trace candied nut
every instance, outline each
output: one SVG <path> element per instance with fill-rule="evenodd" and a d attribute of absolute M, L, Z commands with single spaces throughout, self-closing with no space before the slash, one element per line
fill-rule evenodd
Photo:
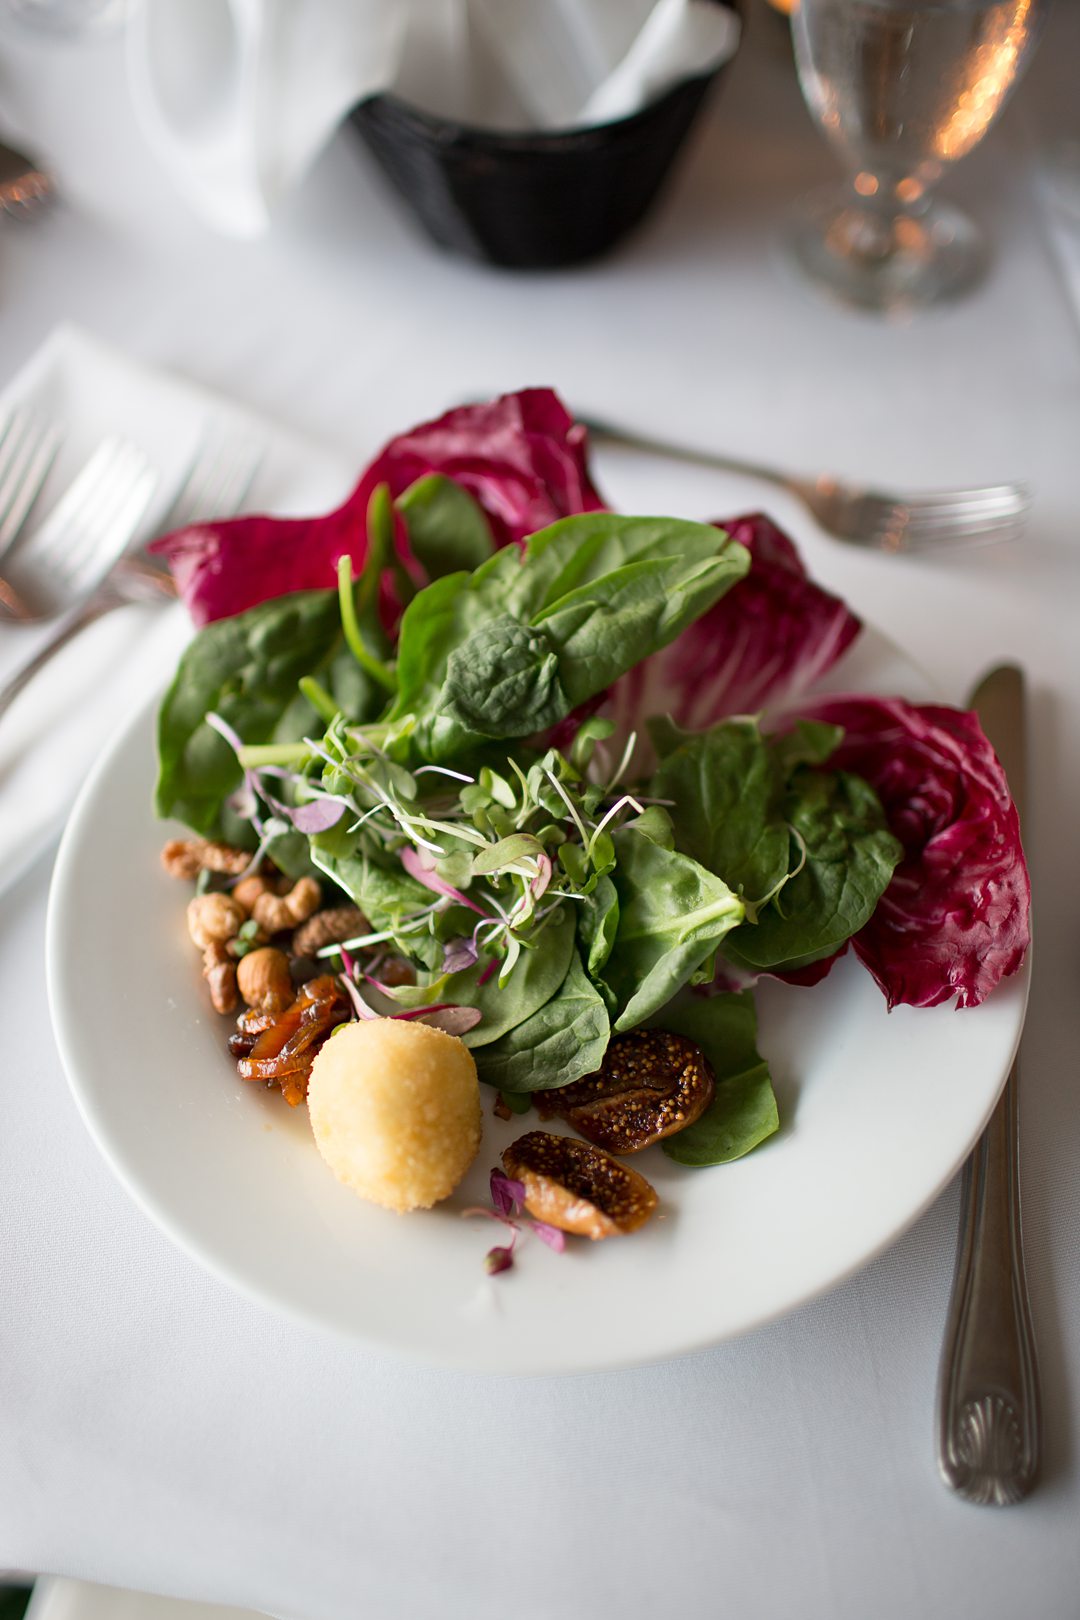
<path fill-rule="evenodd" d="M 301 877 L 283 897 L 265 893 L 257 897 L 252 908 L 252 913 L 259 924 L 271 935 L 289 929 L 293 929 L 308 919 L 319 907 L 321 900 L 321 891 L 318 882 L 310 877 Z"/>
<path fill-rule="evenodd" d="M 190 879 L 196 877 L 202 869 L 233 876 L 241 874 L 250 863 L 252 857 L 249 853 L 224 843 L 195 838 L 184 840 L 172 840 L 164 846 L 161 856 L 163 867 L 174 877 Z"/>
<path fill-rule="evenodd" d="M 230 1049 L 238 1055 L 237 1072 L 242 1080 L 278 1084 L 289 1106 L 296 1106 L 306 1098 L 308 1078 L 316 1052 L 335 1026 L 350 1019 L 346 998 L 337 979 L 330 975 L 324 975 L 309 982 L 286 1008 L 272 1017 L 249 1011 L 238 1020 L 237 1036 L 255 1033 L 257 1037 L 246 1052 L 240 1048 L 247 1043 L 230 1037 Z"/>
<path fill-rule="evenodd" d="M 634 1153 L 693 1124 L 713 1100 L 716 1088 L 712 1069 L 700 1048 L 686 1037 L 662 1030 L 636 1030 L 611 1040 L 600 1069 L 565 1087 L 537 1095 L 537 1105 L 542 1118 L 561 1117 L 588 1140 L 613 1154 Z"/>
<path fill-rule="evenodd" d="M 252 912 L 256 900 L 261 894 L 274 892 L 272 883 L 264 874 L 258 873 L 241 878 L 231 889 L 231 897 L 248 913 Z"/>
<path fill-rule="evenodd" d="M 272 947 L 264 947 L 252 951 L 241 958 L 237 967 L 237 983 L 240 994 L 247 1005 L 262 1011 L 280 1011 L 294 999 L 293 987 L 288 960 L 283 952 Z"/>
<path fill-rule="evenodd" d="M 211 892 L 201 896 L 197 895 L 189 903 L 187 909 L 187 919 L 190 936 L 196 945 L 202 948 L 216 942 L 223 943 L 235 937 L 246 919 L 245 911 L 230 896 L 222 893 Z"/>
<path fill-rule="evenodd" d="M 203 961 L 203 975 L 208 983 L 212 1005 L 218 1013 L 229 1014 L 235 1010 L 237 1003 L 237 966 L 229 957 L 222 943 L 218 941 L 212 941 L 205 946 Z"/>
<path fill-rule="evenodd" d="M 658 1202 L 656 1191 L 644 1177 L 598 1148 L 577 1139 L 532 1130 L 503 1151 L 502 1160 L 507 1176 L 522 1182 L 525 1188 L 524 1206 L 533 1217 L 561 1229 L 597 1240 L 637 1230 L 652 1214 Z"/>
<path fill-rule="evenodd" d="M 318 910 L 298 927 L 294 933 L 290 944 L 290 952 L 296 957 L 313 957 L 326 946 L 339 943 L 369 931 L 368 921 L 358 907 L 346 905 Z"/>

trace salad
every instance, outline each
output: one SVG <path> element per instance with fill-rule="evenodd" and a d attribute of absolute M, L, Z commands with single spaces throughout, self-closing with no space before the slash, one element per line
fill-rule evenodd
<path fill-rule="evenodd" d="M 462 1041 L 499 1112 L 561 1117 L 606 1153 L 641 1147 L 628 1126 L 649 1103 L 649 1139 L 684 1166 L 721 1165 L 759 1146 L 779 1125 L 770 1075 L 758 1051 L 752 986 L 765 973 L 811 987 L 851 949 L 894 1005 L 974 1007 L 1021 965 L 1029 938 L 1029 888 L 1015 811 L 1002 770 L 974 714 L 861 694 L 816 696 L 815 686 L 861 632 L 856 616 L 808 577 L 793 543 L 763 515 L 710 524 L 609 511 L 588 472 L 586 436 L 550 390 L 532 389 L 450 412 L 390 441 L 337 511 L 304 521 L 255 516 L 180 530 L 159 543 L 197 627 L 159 712 L 157 810 L 192 829 L 194 848 L 228 850 L 217 868 L 194 857 L 187 873 L 236 930 L 214 960 L 230 973 L 275 933 L 239 900 L 253 883 L 290 928 L 333 912 L 339 923 L 301 977 L 240 1017 L 241 1068 L 301 1001 L 277 1053 L 317 1026 L 285 1074 L 256 1060 L 251 1079 L 278 1081 L 290 1102 L 303 1101 L 315 1053 L 342 1024 L 388 1018 L 434 1026 Z M 512 1215 L 524 1199 L 525 1150 L 497 1184 L 496 1211 Z M 663 1079 L 641 1094 L 643 1054 Z M 316 898 L 303 916 L 287 909 L 302 892 Z"/>

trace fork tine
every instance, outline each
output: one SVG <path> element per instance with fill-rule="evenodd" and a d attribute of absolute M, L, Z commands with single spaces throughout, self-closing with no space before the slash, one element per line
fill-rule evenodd
<path fill-rule="evenodd" d="M 68 528 L 88 500 L 92 498 L 101 478 L 107 474 L 108 468 L 122 442 L 112 437 L 102 442 L 89 458 L 68 489 L 34 535 L 35 552 L 40 553 L 40 548 L 50 546 L 56 534 Z"/>
<path fill-rule="evenodd" d="M 249 488 L 262 457 L 262 449 L 251 443 L 234 444 L 226 439 L 212 448 L 197 451 L 195 460 L 162 525 L 165 532 L 218 515 L 228 515 L 235 511 Z"/>
<path fill-rule="evenodd" d="M 217 515 L 230 514 L 236 511 L 246 496 L 262 458 L 261 449 L 251 444 L 236 446 L 234 453 L 220 462 L 218 479 L 204 495 L 204 507 L 199 516 L 203 520 Z"/>
<path fill-rule="evenodd" d="M 881 549 L 898 552 L 937 551 L 972 549 L 986 545 L 1009 543 L 1022 538 L 1026 530 L 1026 519 L 1014 516 L 997 524 L 973 527 L 961 527 L 927 532 L 916 529 L 896 539 L 895 543 L 880 542 Z"/>
<path fill-rule="evenodd" d="M 1017 512 L 1028 510 L 1031 504 L 1030 496 L 1015 489 L 999 492 L 995 491 L 969 495 L 949 501 L 934 502 L 915 500 L 904 503 L 896 503 L 909 513 L 913 519 L 941 519 L 958 518 L 963 519 L 983 513 L 990 514 L 1002 511 Z"/>
<path fill-rule="evenodd" d="M 48 567 L 63 575 L 74 546 L 78 546 L 87 528 L 93 526 L 102 502 L 108 499 L 109 490 L 118 465 L 122 465 L 126 441 L 113 437 L 104 441 L 91 456 L 67 492 L 41 526 L 24 544 L 23 550 L 28 556 L 32 549 L 34 567 Z"/>
<path fill-rule="evenodd" d="M 62 429 L 56 424 L 45 423 L 36 415 L 20 410 L 15 412 L 9 426 L 0 449 L 0 557 L 4 554 L 18 535 L 43 485 L 62 439 Z"/>
<path fill-rule="evenodd" d="M 1026 530 L 1026 524 L 1016 521 L 998 528 L 983 530 L 960 532 L 952 536 L 926 540 L 917 536 L 911 541 L 906 543 L 901 549 L 908 552 L 943 553 L 951 551 L 974 550 L 979 548 L 1013 543 L 1022 539 Z"/>
<path fill-rule="evenodd" d="M 73 524 L 69 534 L 69 542 L 62 559 L 62 572 L 69 583 L 84 586 L 86 579 L 99 573 L 103 564 L 106 569 L 116 557 L 112 550 L 114 530 L 122 526 L 122 516 L 139 491 L 149 465 L 141 451 L 131 444 L 122 444 L 117 455 L 110 464 L 109 472 L 99 483 L 78 524 Z"/>
<path fill-rule="evenodd" d="M 925 520 L 915 516 L 906 526 L 909 533 L 918 533 L 929 538 L 957 533 L 974 532 L 1025 522 L 1027 517 L 1027 512 L 1015 510 L 999 510 L 986 513 L 958 515 L 952 518 L 940 518 Z"/>

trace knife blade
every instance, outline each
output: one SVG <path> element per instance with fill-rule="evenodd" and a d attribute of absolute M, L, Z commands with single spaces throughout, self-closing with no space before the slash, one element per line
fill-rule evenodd
<path fill-rule="evenodd" d="M 962 1180 L 960 1237 L 938 1382 L 937 1445 L 939 1470 L 946 1485 L 971 1502 L 1003 1507 L 1027 1496 L 1038 1473 L 1041 1430 L 1040 1394 L 1035 1341 L 1024 1269 L 1019 1181 L 1018 1052 L 995 1110 L 967 1162 Z M 976 686 L 970 701 L 1004 769 L 1023 825 L 1026 791 L 1025 681 L 1018 667 L 1006 664 L 989 672 Z"/>
<path fill-rule="evenodd" d="M 1017 666 L 1006 664 L 993 669 L 980 680 L 972 694 L 970 702 L 1003 767 L 1023 830 L 1026 810 L 1027 768 L 1025 726 L 1025 685 L 1023 673 Z"/>

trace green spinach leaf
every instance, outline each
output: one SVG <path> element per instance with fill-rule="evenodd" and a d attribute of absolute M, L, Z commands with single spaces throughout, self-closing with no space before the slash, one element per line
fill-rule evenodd
<path fill-rule="evenodd" d="M 733 719 L 702 733 L 681 733 L 668 722 L 649 730 L 673 746 L 664 756 L 648 790 L 653 797 L 671 801 L 669 811 L 678 848 L 724 879 L 737 894 L 752 902 L 770 893 L 788 872 L 790 834 L 779 804 L 783 784 L 778 787 L 773 762 L 754 719 Z"/>
<path fill-rule="evenodd" d="M 749 969 L 796 968 L 830 955 L 865 924 L 872 914 L 903 852 L 900 844 L 887 828 L 880 802 L 870 785 L 850 773 L 797 768 L 783 801 L 783 814 L 792 831 L 792 868 L 804 853 L 805 859 L 773 901 L 759 911 L 756 924 L 744 924 L 723 941 L 722 952 L 731 962 Z"/>
<path fill-rule="evenodd" d="M 204 627 L 186 648 L 158 715 L 158 775 L 155 800 L 158 815 L 176 817 L 201 835 L 251 843 L 251 828 L 230 813 L 224 802 L 243 779 L 232 749 L 204 719 L 208 712 L 218 712 L 248 744 L 295 740 L 306 733 L 322 734 L 324 723 L 296 688 L 304 674 L 318 678 L 350 719 L 359 722 L 375 718 L 386 699 L 356 665 L 343 642 L 336 590 L 321 590 L 278 597 Z"/>
<path fill-rule="evenodd" d="M 444 475 L 432 473 L 417 479 L 394 503 L 406 523 L 411 549 L 432 581 L 458 571 L 475 569 L 493 554 L 495 547 L 491 529 L 482 507 L 463 487 Z"/>
<path fill-rule="evenodd" d="M 625 518 L 609 512 L 568 518 L 531 538 L 525 556 L 507 547 L 469 574 L 450 574 L 418 594 L 402 617 L 396 673 L 399 691 L 389 718 L 417 717 L 416 747 L 429 758 L 441 758 L 470 745 L 469 728 L 461 717 L 467 713 L 476 720 L 475 744 L 490 736 L 522 736 L 557 719 L 676 636 L 747 572 L 749 555 L 715 527 L 676 520 Z M 509 688 L 491 695 L 491 711 L 479 704 L 474 652 L 487 660 L 499 637 L 508 638 L 505 624 L 492 641 L 492 620 L 512 621 L 533 631 L 531 639 L 514 641 L 514 678 L 521 703 L 544 697 L 535 714 L 523 708 L 507 731 Z M 530 673 L 523 656 L 527 646 L 534 665 Z M 501 728 L 484 732 L 483 723 Z"/>
<path fill-rule="evenodd" d="M 614 833 L 617 863 L 611 876 L 618 895 L 619 912 L 614 944 L 603 973 L 621 1011 L 613 1026 L 620 1031 L 635 1027 L 670 999 L 727 934 L 743 920 L 744 906 L 723 881 L 688 856 L 662 846 L 632 821 Z"/>
<path fill-rule="evenodd" d="M 500 988 L 496 974 L 480 984 L 486 965 L 483 961 L 465 972 L 450 976 L 445 983 L 445 1000 L 480 1008 L 482 1021 L 463 1037 L 465 1044 L 474 1049 L 488 1046 L 528 1019 L 555 995 L 565 978 L 574 955 L 575 919 L 568 904 L 560 915 L 553 916 L 532 940 L 531 948 L 523 949 L 506 984 Z"/>
<path fill-rule="evenodd" d="M 555 995 L 530 1016 L 507 1032 L 502 1038 L 476 1052 L 479 1078 L 507 1093 L 529 1092 L 563 1086 L 600 1068 L 611 1031 L 604 1002 L 589 979 L 575 949 L 566 976 Z"/>
<path fill-rule="evenodd" d="M 712 1103 L 696 1123 L 662 1142 L 664 1152 L 679 1163 L 694 1167 L 721 1164 L 743 1156 L 778 1129 L 779 1118 L 768 1066 L 757 1051 L 756 1013 L 750 992 L 703 997 L 682 994 L 648 1020 L 651 1026 L 684 1035 L 702 1048 L 716 1075 L 716 1093 Z"/>

